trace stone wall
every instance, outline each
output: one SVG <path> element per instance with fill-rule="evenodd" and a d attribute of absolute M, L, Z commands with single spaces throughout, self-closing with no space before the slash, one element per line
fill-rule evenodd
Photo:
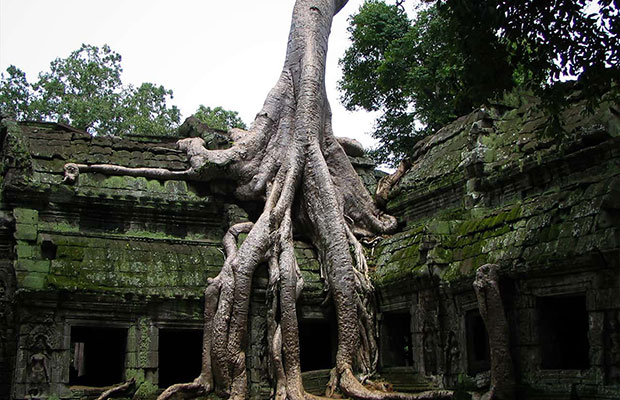
<path fill-rule="evenodd" d="M 620 136 L 617 105 L 603 103 L 595 113 L 587 113 L 584 104 L 574 99 L 563 115 L 565 136 L 544 134 L 547 119 L 538 109 L 535 99 L 524 94 L 482 109 L 458 120 L 417 145 L 412 168 L 391 194 L 387 210 L 399 218 L 403 230 L 378 244 L 373 251 L 376 256 L 374 278 L 378 288 L 380 308 L 383 314 L 403 313 L 410 320 L 411 360 L 417 373 L 438 376 L 445 386 L 483 389 L 490 382 L 484 344 L 475 338 L 485 334 L 471 283 L 478 267 L 487 263 L 499 264 L 502 272 L 502 290 L 510 324 L 512 347 L 520 390 L 524 398 L 568 398 L 572 393 L 580 398 L 616 398 L 620 392 L 618 376 L 618 318 L 620 310 Z M 560 356 L 546 350 L 548 337 L 556 335 L 562 349 L 582 353 L 580 360 L 557 360 Z M 549 308 L 557 309 L 558 320 L 547 316 Z M 570 319 L 576 328 L 561 321 Z"/>
<path fill-rule="evenodd" d="M 202 299 L 207 280 L 218 273 L 224 260 L 221 238 L 231 223 L 247 220 L 248 214 L 258 209 L 256 205 L 232 203 L 231 186 L 225 182 L 200 183 L 83 173 L 73 185 L 62 184 L 65 163 L 109 163 L 133 167 L 158 167 L 180 170 L 188 167 L 187 156 L 174 148 L 175 138 L 133 137 L 129 138 L 95 137 L 61 124 L 4 121 L 0 137 L 2 141 L 2 199 L 0 203 L 2 245 L 0 249 L 0 314 L 3 332 L 0 342 L 0 398 L 93 398 L 110 384 L 135 377 L 139 385 L 138 395 L 151 397 L 160 390 L 160 373 L 165 373 L 164 381 L 175 380 L 175 372 L 162 370 L 158 359 L 173 353 L 159 345 L 182 347 L 202 329 Z M 249 359 L 251 390 L 254 398 L 265 398 L 269 385 L 266 373 L 265 326 L 264 318 L 266 277 L 258 273 L 253 286 Z M 323 293 L 316 254 L 309 245 L 299 242 L 295 248 L 306 284 L 302 302 L 303 315 L 322 316 Z M 122 365 L 109 365 L 109 369 L 120 369 L 119 376 L 100 381 L 88 376 L 88 370 L 101 372 L 89 363 L 89 347 L 102 346 L 98 332 L 103 332 L 120 345 L 105 351 L 121 353 Z M 86 377 L 77 376 L 81 357 L 85 358 Z M 194 354 L 200 355 L 201 343 L 195 343 Z M 81 356 L 77 343 L 87 348 Z M 220 137 L 209 144 L 221 145 Z M 90 357 L 101 357 L 99 353 L 90 353 Z"/>
<path fill-rule="evenodd" d="M 478 267 L 489 262 L 501 266 L 501 288 L 510 328 L 520 398 L 618 398 L 620 390 L 620 156 L 619 106 L 604 103 L 591 115 L 575 95 L 564 115 L 565 136 L 544 135 L 547 120 L 530 95 L 516 95 L 463 117 L 416 145 L 412 168 L 391 193 L 386 210 L 400 220 L 399 232 L 368 244 L 369 263 L 377 290 L 381 375 L 401 391 L 443 387 L 483 391 L 489 384 L 488 342 L 471 284 Z M 63 184 L 63 167 L 67 162 L 116 164 L 131 167 L 162 167 L 178 171 L 188 168 L 187 156 L 174 148 L 175 138 L 135 136 L 129 138 L 95 137 L 62 124 L 3 121 L 0 131 L 1 158 L 0 244 L 0 398 L 95 398 L 105 386 L 135 377 L 139 385 L 135 398 L 150 399 L 167 383 L 195 373 L 192 369 L 172 371 L 163 366 L 178 354 L 197 354 L 202 326 L 202 294 L 208 277 L 216 276 L 223 261 L 221 238 L 230 223 L 255 218 L 261 205 L 233 202 L 231 185 L 223 180 L 206 183 L 103 175 L 95 173 L 81 174 L 73 185 Z M 295 250 L 305 283 L 299 308 L 302 348 L 320 337 L 303 334 L 305 330 L 321 329 L 323 348 L 335 340 L 334 311 L 323 304 L 324 294 L 317 255 L 311 246 L 298 241 Z M 269 379 L 266 366 L 265 309 L 266 270 L 259 268 L 253 282 L 248 360 L 251 397 L 261 399 L 269 397 Z M 365 157 L 350 158 L 371 193 L 379 176 Z M 226 145 L 223 133 L 185 125 L 182 135 L 202 134 L 211 149 Z M 320 393 L 328 369 L 305 375 L 312 392 Z M 104 374 L 87 362 L 94 357 L 113 373 Z M 321 364 L 335 355 L 323 354 Z"/>

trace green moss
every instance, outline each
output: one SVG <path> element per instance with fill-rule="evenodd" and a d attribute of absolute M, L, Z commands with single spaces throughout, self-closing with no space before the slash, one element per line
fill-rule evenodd
<path fill-rule="evenodd" d="M 155 239 L 179 239 L 179 237 L 172 236 L 160 231 L 149 231 L 134 229 L 130 229 L 125 232 L 125 236 L 139 237 Z"/>
<path fill-rule="evenodd" d="M 66 246 L 58 246 L 56 253 L 56 258 L 61 260 L 65 259 L 77 261 L 81 261 L 84 257 L 84 248 L 80 246 Z"/>
<path fill-rule="evenodd" d="M 153 400 L 157 398 L 158 389 L 159 388 L 148 380 L 143 382 L 138 386 L 136 391 L 133 397 L 133 400 Z"/>
<path fill-rule="evenodd" d="M 453 259 L 451 250 L 440 246 L 436 246 L 429 252 L 428 257 L 434 262 L 438 264 L 448 264 Z"/>
<path fill-rule="evenodd" d="M 19 271 L 35 272 L 44 273 L 49 273 L 50 267 L 50 261 L 46 260 L 32 260 L 25 259 L 21 260 L 18 260 L 16 264 L 16 270 Z"/>
<path fill-rule="evenodd" d="M 457 384 L 458 392 L 474 391 L 478 391 L 479 390 L 477 386 L 474 378 L 466 374 L 459 374 L 457 380 Z"/>
<path fill-rule="evenodd" d="M 25 241 L 17 241 L 17 245 L 15 246 L 15 250 L 19 259 L 32 259 L 38 257 L 38 247 L 32 245 Z"/>
<path fill-rule="evenodd" d="M 36 240 L 38 235 L 38 226 L 36 225 L 21 223 L 17 223 L 15 232 L 14 237 L 19 240 L 23 240 L 32 241 Z"/>
<path fill-rule="evenodd" d="M 145 317 L 141 317 L 138 322 L 138 327 L 140 334 L 140 340 L 138 346 L 138 365 L 142 367 L 148 367 L 148 361 L 149 355 L 151 348 L 150 327 L 150 323 L 149 319 Z"/>
<path fill-rule="evenodd" d="M 80 231 L 78 226 L 75 226 L 65 222 L 53 222 L 39 221 L 39 225 L 42 230 L 57 232 L 68 232 L 75 233 Z"/>
<path fill-rule="evenodd" d="M 78 277 L 57 275 L 49 275 L 48 280 L 49 285 L 56 288 L 61 289 L 77 291 L 77 290 L 88 291 L 111 291 L 114 289 L 109 286 L 100 285 L 88 282 Z"/>
<path fill-rule="evenodd" d="M 39 290 L 47 288 L 48 282 L 48 275 L 44 273 L 34 272 L 19 272 L 19 270 L 16 274 L 19 288 L 37 290 Z"/>
<path fill-rule="evenodd" d="M 15 218 L 17 223 L 32 224 L 37 224 L 38 220 L 38 212 L 37 210 L 22 208 L 13 208 L 13 214 Z"/>
<path fill-rule="evenodd" d="M 485 239 L 489 238 L 503 235 L 511 231 L 511 226 L 507 224 L 506 224 L 493 229 L 489 230 L 482 233 L 481 238 L 481 239 Z"/>
<path fill-rule="evenodd" d="M 461 207 L 454 208 L 446 209 L 438 211 L 434 218 L 444 221 L 452 221 L 468 219 L 470 215 L 469 211 Z"/>

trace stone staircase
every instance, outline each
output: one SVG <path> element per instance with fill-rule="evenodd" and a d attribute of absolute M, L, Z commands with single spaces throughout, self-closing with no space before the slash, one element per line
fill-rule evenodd
<path fill-rule="evenodd" d="M 404 392 L 420 392 L 429 390 L 438 389 L 438 386 L 428 378 L 417 374 L 412 367 L 391 367 L 389 368 L 383 368 L 374 380 L 388 383 L 393 391 Z M 326 385 L 329 379 L 330 369 L 309 371 L 302 373 L 303 384 L 306 391 L 312 394 L 319 395 L 324 395 Z"/>

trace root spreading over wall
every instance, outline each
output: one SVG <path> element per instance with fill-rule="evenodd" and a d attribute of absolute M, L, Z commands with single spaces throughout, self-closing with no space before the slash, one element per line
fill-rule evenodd
<path fill-rule="evenodd" d="M 369 389 L 362 383 L 376 371 L 377 355 L 373 291 L 359 237 L 393 231 L 396 227 L 396 219 L 381 212 L 365 189 L 332 131 L 331 114 L 324 83 L 327 43 L 333 16 L 346 4 L 346 0 L 297 0 L 294 8 L 286 58 L 282 72 L 249 130 L 233 130 L 234 146 L 223 150 L 207 150 L 201 138 L 182 139 L 177 145 L 190 156 L 190 169 L 180 172 L 154 168 L 130 168 L 113 165 L 90 165 L 68 164 L 65 169 L 68 182 L 81 172 L 95 172 L 166 179 L 188 179 L 203 181 L 225 176 L 235 181 L 237 199 L 264 202 L 263 212 L 254 223 L 243 223 L 231 226 L 223 240 L 227 258 L 219 275 L 210 281 L 205 293 L 202 372 L 193 382 L 171 386 L 160 395 L 160 399 L 166 399 L 179 392 L 198 395 L 213 391 L 231 399 L 245 399 L 248 395 L 245 352 L 248 338 L 248 316 L 252 277 L 258 265 L 267 264 L 269 273 L 268 335 L 270 368 L 274 383 L 274 398 L 291 400 L 316 398 L 304 391 L 301 379 L 298 325 L 296 303 L 304 284 L 293 252 L 293 231 L 309 238 L 318 251 L 328 292 L 335 307 L 338 328 L 336 361 L 325 395 L 330 396 L 338 391 L 346 396 L 361 399 L 451 398 L 451 392 L 440 391 L 411 394 L 383 392 Z M 237 240 L 240 234 L 248 234 L 240 245 Z"/>

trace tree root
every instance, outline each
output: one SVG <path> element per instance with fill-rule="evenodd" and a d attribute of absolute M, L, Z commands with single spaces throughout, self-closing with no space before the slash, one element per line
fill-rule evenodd
<path fill-rule="evenodd" d="M 181 172 L 155 168 L 130 168 L 112 165 L 66 164 L 66 182 L 74 181 L 80 171 L 165 179 L 191 179 L 201 182 L 224 177 L 237 182 L 235 194 L 238 199 L 264 202 L 263 212 L 255 222 L 238 224 L 230 228 L 222 240 L 226 256 L 221 272 L 205 288 L 204 327 L 201 375 L 193 382 L 173 385 L 162 393 L 159 399 L 164 400 L 178 393 L 195 396 L 212 391 L 233 400 L 244 399 L 248 397 L 246 356 L 251 288 L 254 272 L 259 265 L 267 263 L 269 270 L 267 333 L 270 373 L 274 386 L 273 397 L 278 400 L 315 400 L 321 398 L 304 392 L 301 377 L 299 339 L 296 303 L 303 288 L 303 280 L 294 253 L 293 230 L 310 240 L 318 252 L 325 286 L 336 312 L 338 333 L 336 363 L 327 390 L 329 397 L 339 391 L 354 398 L 374 400 L 395 399 L 430 399 L 451 398 L 451 391 L 442 391 L 408 394 L 368 389 L 360 382 L 372 375 L 376 368 L 378 356 L 376 340 L 374 290 L 369 277 L 364 251 L 357 237 L 392 232 L 397 226 L 396 219 L 380 211 L 363 185 L 333 133 L 324 80 L 327 43 L 333 16 L 348 1 L 344 0 L 296 0 L 284 69 L 249 131 L 242 134 L 233 133 L 237 139 L 231 149 L 207 150 L 201 138 L 181 139 L 177 145 L 189 156 L 190 168 Z M 238 238 L 243 233 L 248 234 L 242 242 Z"/>
<path fill-rule="evenodd" d="M 478 268 L 475 280 L 473 284 L 478 302 L 478 307 L 488 333 L 491 363 L 491 386 L 489 392 L 483 395 L 483 399 L 495 399 L 504 400 L 515 399 L 515 382 L 512 358 L 510 350 L 509 335 L 509 327 L 504 308 L 499 286 L 499 266 L 495 264 L 486 264 Z"/>
<path fill-rule="evenodd" d="M 383 204 L 387 203 L 388 197 L 391 190 L 400 180 L 411 167 L 413 162 L 408 158 L 404 158 L 399 164 L 395 172 L 391 174 L 380 179 L 377 185 L 375 196 L 375 202 L 378 204 Z"/>
<path fill-rule="evenodd" d="M 96 400 L 105 400 L 110 398 L 117 397 L 123 394 L 131 389 L 131 387 L 135 385 L 135 379 L 134 378 L 117 386 L 111 388 L 103 392 Z"/>
<path fill-rule="evenodd" d="M 188 394 L 193 397 L 196 397 L 207 393 L 211 391 L 211 389 L 205 383 L 200 381 L 200 378 L 197 378 L 194 382 L 175 384 L 170 386 L 166 389 L 158 396 L 157 400 L 166 400 L 178 393 Z"/>
<path fill-rule="evenodd" d="M 388 392 L 369 389 L 362 385 L 359 381 L 353 374 L 351 370 L 347 369 L 340 374 L 340 386 L 345 394 L 355 399 L 374 400 L 400 400 L 445 399 L 452 399 L 454 394 L 452 391 L 444 390 L 436 390 L 417 393 Z"/>

